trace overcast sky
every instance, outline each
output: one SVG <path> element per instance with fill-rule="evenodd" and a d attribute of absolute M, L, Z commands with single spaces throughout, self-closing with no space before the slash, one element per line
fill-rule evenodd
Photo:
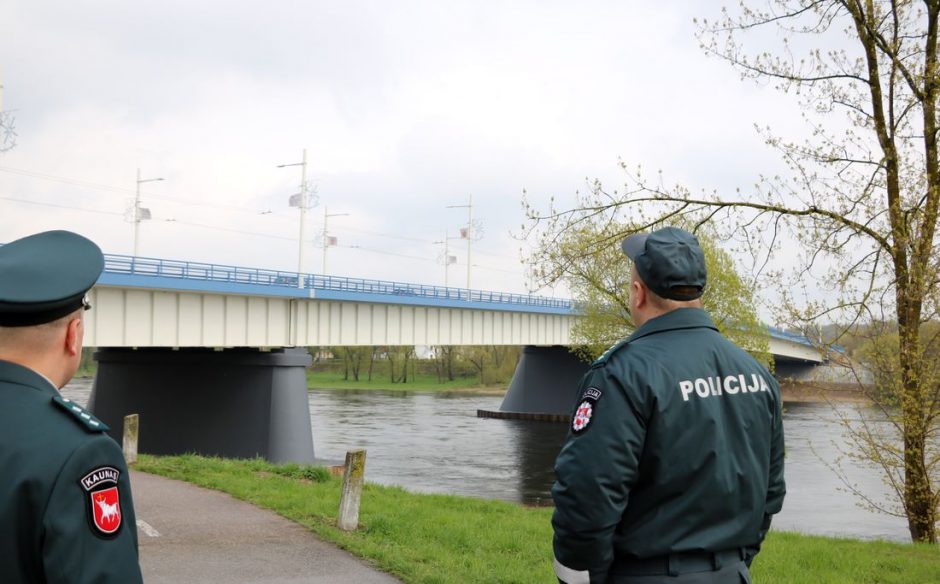
<path fill-rule="evenodd" d="M 658 170 L 692 188 L 731 190 L 753 184 L 758 174 L 777 171 L 780 164 L 753 129 L 754 122 L 785 128 L 797 119 L 793 102 L 740 79 L 730 67 L 703 54 L 694 35 L 693 16 L 715 17 L 720 4 L 690 1 L 480 2 L 312 2 L 163 2 L 7 0 L 0 5 L 0 79 L 4 87 L 2 108 L 16 115 L 17 147 L 0 156 L 0 242 L 62 227 L 88 235 L 108 253 L 131 254 L 134 228 L 125 218 L 140 167 L 143 177 L 166 179 L 141 185 L 143 205 L 153 213 L 140 227 L 140 255 L 290 270 L 297 269 L 299 211 L 287 206 L 300 181 L 300 167 L 275 168 L 300 161 L 305 146 L 319 204 L 308 213 L 305 269 L 321 273 L 323 212 L 342 214 L 328 223 L 340 246 L 329 250 L 329 274 L 444 284 L 440 239 L 459 235 L 467 209 L 447 209 L 473 198 L 475 215 L 483 224 L 483 238 L 473 246 L 473 288 L 522 292 L 526 284 L 517 241 L 511 235 L 524 222 L 519 200 L 524 189 L 543 207 L 552 195 L 563 206 L 589 178 L 621 184 L 618 160 Z M 450 269 L 450 285 L 466 284 L 466 244 L 454 239 L 450 251 L 460 262 Z"/>

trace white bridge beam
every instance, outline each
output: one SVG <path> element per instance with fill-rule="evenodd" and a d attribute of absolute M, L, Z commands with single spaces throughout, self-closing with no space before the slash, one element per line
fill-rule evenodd
<path fill-rule="evenodd" d="M 331 345 L 348 346 L 397 345 L 566 345 L 570 343 L 570 327 L 576 316 L 500 310 L 485 310 L 278 297 L 270 297 L 97 286 L 89 294 L 94 309 L 86 315 L 85 345 L 91 347 L 281 347 Z"/>

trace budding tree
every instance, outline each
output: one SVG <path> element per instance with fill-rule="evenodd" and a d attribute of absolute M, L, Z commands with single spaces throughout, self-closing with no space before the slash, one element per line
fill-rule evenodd
<path fill-rule="evenodd" d="M 573 323 L 571 332 L 572 342 L 579 346 L 579 353 L 590 361 L 635 329 L 629 309 L 630 265 L 620 248 L 621 234 L 630 230 L 630 226 L 605 213 L 585 217 L 578 225 L 554 234 L 543 232 L 537 248 L 527 259 L 529 271 L 541 283 L 563 282 L 567 284 L 582 316 Z M 759 322 L 752 287 L 737 272 L 730 256 L 716 245 L 714 236 L 708 228 L 700 228 L 697 236 L 705 255 L 708 281 L 702 300 L 719 329 L 766 364 L 770 364 L 767 333 Z"/>
<path fill-rule="evenodd" d="M 921 331 L 924 324 L 938 317 L 939 257 L 936 234 L 940 201 L 937 100 L 940 81 L 937 44 L 940 0 L 768 0 L 760 7 L 745 3 L 735 11 L 723 10 L 718 19 L 697 22 L 702 50 L 729 63 L 745 78 L 770 84 L 800 101 L 809 138 L 785 139 L 766 127 L 759 129 L 768 145 L 778 150 L 791 171 L 785 176 L 765 176 L 748 192 L 694 194 L 682 186 L 649 179 L 624 167 L 628 179 L 625 189 L 610 192 L 598 183 L 570 209 L 529 210 L 532 229 L 553 235 L 578 228 L 586 218 L 602 213 L 621 212 L 640 228 L 681 218 L 698 224 L 720 223 L 731 240 L 755 255 L 755 274 L 781 286 L 782 306 L 805 326 L 825 320 L 853 323 L 896 321 L 897 335 L 889 350 L 897 355 L 894 409 L 883 403 L 897 434 L 897 442 L 876 441 L 872 457 L 895 457 L 899 463 L 893 480 L 913 541 L 937 542 L 938 494 L 936 431 L 940 408 L 940 388 L 926 367 Z M 789 241 L 799 244 L 799 267 L 791 272 L 764 269 Z M 801 297 L 801 292 L 815 284 L 817 295 Z M 774 49 L 751 49 L 773 39 Z M 798 254 L 782 249 L 791 259 Z"/>

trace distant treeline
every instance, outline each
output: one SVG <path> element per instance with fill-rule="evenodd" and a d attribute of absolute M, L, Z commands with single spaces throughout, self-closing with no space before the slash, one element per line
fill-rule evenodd
<path fill-rule="evenodd" d="M 313 358 L 312 371 L 341 374 L 343 379 L 352 381 L 384 379 L 394 383 L 411 383 L 418 379 L 436 378 L 438 382 L 454 381 L 458 379 L 478 378 L 480 385 L 509 384 L 521 353 L 521 348 L 512 346 L 444 346 L 424 347 L 403 346 L 346 347 L 342 346 L 320 346 L 308 348 Z M 97 364 L 92 358 L 95 348 L 84 348 L 78 371 L 78 376 L 91 376 L 95 374 Z"/>
<path fill-rule="evenodd" d="M 507 346 L 444 346 L 421 347 L 419 353 L 414 346 L 382 346 L 362 347 L 326 346 L 308 348 L 315 361 L 312 366 L 313 371 L 341 373 L 344 380 L 357 381 L 382 377 L 393 383 L 408 383 L 420 378 L 436 377 L 439 382 L 453 381 L 457 379 L 477 377 L 481 385 L 501 384 L 508 383 L 514 372 L 521 351 L 519 347 Z"/>

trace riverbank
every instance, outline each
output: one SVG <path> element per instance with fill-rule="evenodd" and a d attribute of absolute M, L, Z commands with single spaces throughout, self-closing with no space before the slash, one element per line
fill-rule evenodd
<path fill-rule="evenodd" d="M 872 402 L 868 396 L 856 385 L 807 382 L 796 382 L 788 381 L 781 384 L 781 393 L 784 403 L 828 403 L 863 404 Z"/>
<path fill-rule="evenodd" d="M 415 494 L 400 488 L 366 483 L 360 514 L 361 529 L 348 534 L 335 527 L 341 481 L 301 467 L 270 464 L 260 460 L 227 460 L 194 456 L 158 457 L 143 455 L 135 469 L 182 480 L 229 493 L 235 497 L 272 510 L 409 583 L 457 583 L 492 582 L 537 583 L 554 581 L 551 565 L 551 509 L 526 507 L 506 502 L 452 496 Z M 805 536 L 792 533 L 772 532 L 753 567 L 754 581 L 778 584 L 829 583 L 878 583 L 905 584 L 940 581 L 940 553 L 932 547 Z"/>
<path fill-rule="evenodd" d="M 509 383 L 494 385 L 480 385 L 478 377 L 463 377 L 450 381 L 440 381 L 437 376 L 419 374 L 405 383 L 399 382 L 393 383 L 385 376 L 374 376 L 371 380 L 363 376 L 358 380 L 344 379 L 344 374 L 326 371 L 307 371 L 307 389 L 330 390 L 356 392 L 372 392 L 376 391 L 406 394 L 411 393 L 433 393 L 445 396 L 485 396 L 504 395 Z"/>

